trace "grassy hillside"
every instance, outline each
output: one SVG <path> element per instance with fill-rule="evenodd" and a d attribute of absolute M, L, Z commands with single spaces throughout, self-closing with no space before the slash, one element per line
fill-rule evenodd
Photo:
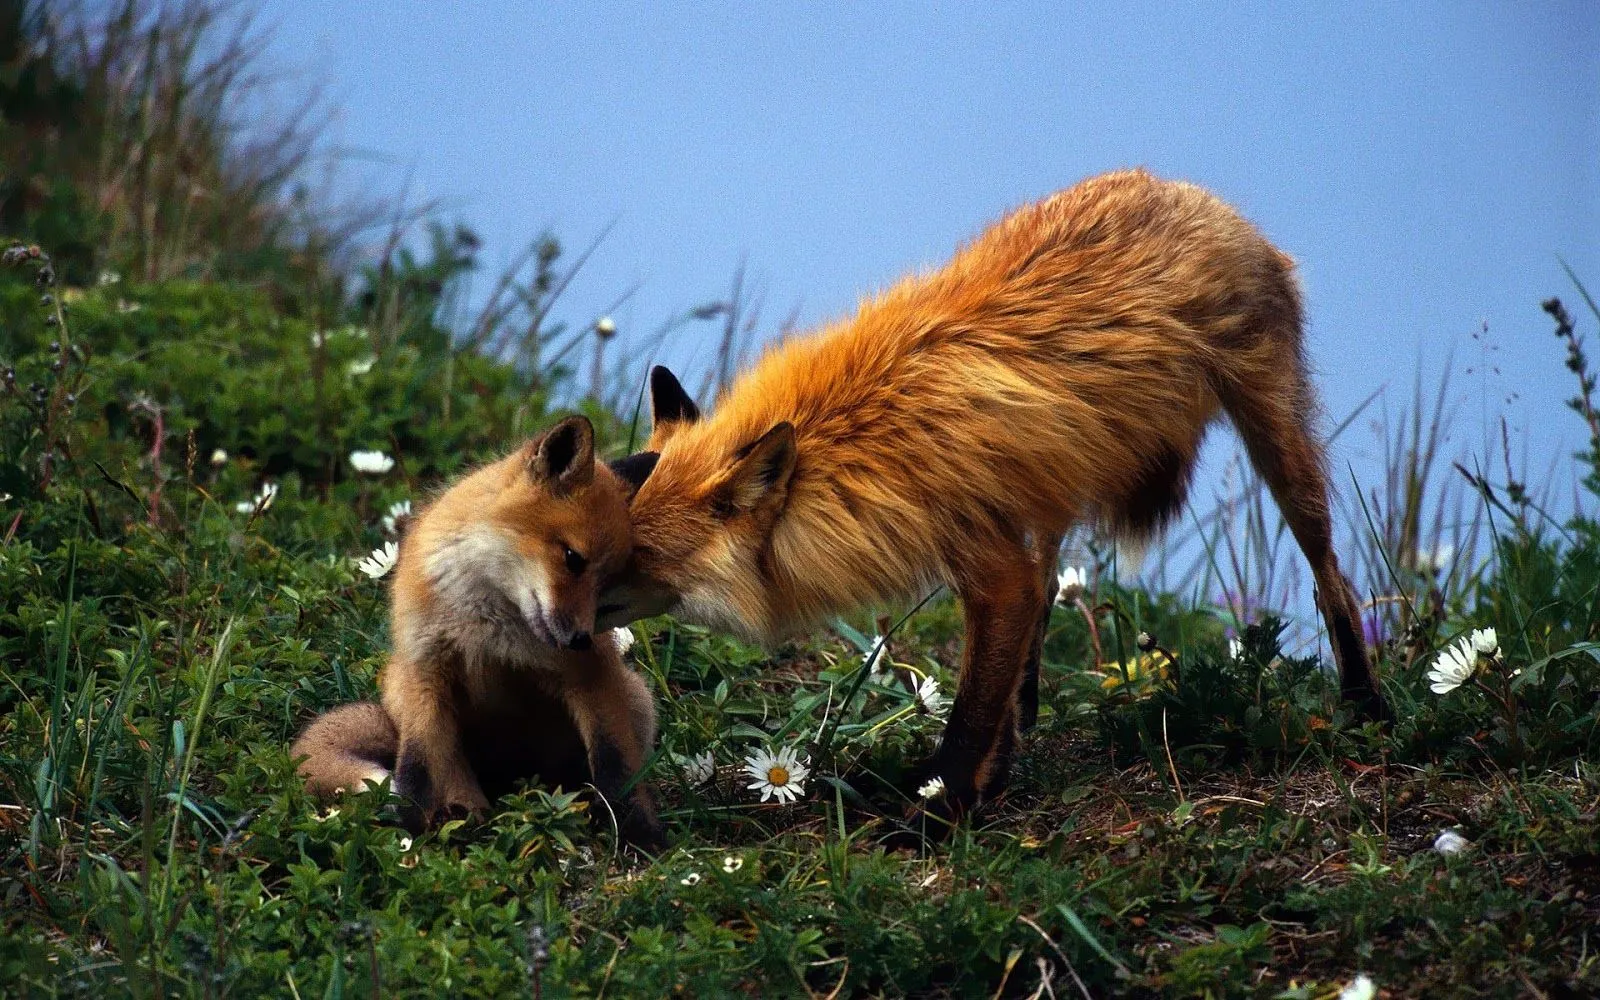
<path fill-rule="evenodd" d="M 61 289 L 36 282 L 43 262 L 17 253 L 0 308 L 0 981 L 13 996 L 855 995 L 1332 997 L 1361 971 L 1394 996 L 1589 995 L 1600 991 L 1600 768 L 1600 530 L 1590 521 L 1550 525 L 1517 487 L 1476 484 L 1493 542 L 1455 590 L 1396 563 L 1385 603 L 1382 671 L 1398 719 L 1386 728 L 1353 724 L 1315 660 L 1280 650 L 1278 624 L 1121 588 L 1091 565 L 1080 602 L 1059 606 L 1047 651 L 1046 709 L 1005 800 L 925 852 L 884 852 L 905 770 L 933 747 L 958 660 L 959 611 L 939 596 L 893 631 L 878 671 L 862 676 L 873 625 L 863 617 L 815 640 L 764 652 L 663 619 L 640 624 L 632 657 L 660 695 L 663 737 L 648 778 L 659 788 L 673 846 L 657 859 L 619 852 L 603 818 L 571 790 L 534 789 L 499 804 L 491 821 L 406 839 L 377 793 L 320 812 L 299 790 L 285 747 L 315 711 L 371 693 L 386 646 L 383 584 L 356 571 L 353 561 L 384 541 L 383 513 L 549 421 L 541 382 L 427 336 L 380 338 L 356 326 L 319 330 L 247 289 L 177 283 Z M 748 752 L 799 746 L 812 767 L 798 803 L 760 803 L 742 769 Z M 1443 695 L 1429 689 L 1440 650 L 1492 626 L 1499 652 L 1465 657 L 1473 678 Z M 396 460 L 388 473 L 359 474 L 347 460 L 354 449 L 381 449 Z M 627 427 L 595 411 L 611 454 L 626 448 Z M 708 779 L 685 762 L 709 751 L 716 769 Z M 1462 850 L 1435 849 L 1442 831 L 1457 831 Z"/>

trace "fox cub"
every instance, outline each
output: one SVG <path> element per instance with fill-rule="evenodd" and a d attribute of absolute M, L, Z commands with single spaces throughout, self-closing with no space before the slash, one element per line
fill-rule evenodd
<path fill-rule="evenodd" d="M 465 476 L 411 520 L 404 529 L 391 592 L 392 655 L 379 676 L 381 703 L 361 702 L 334 709 L 313 720 L 291 748 L 310 792 L 321 798 L 390 778 L 394 790 L 414 803 L 407 825 L 431 824 L 450 816 L 481 813 L 518 780 L 534 776 L 570 788 L 592 784 L 605 799 L 625 840 L 644 845 L 660 843 L 661 833 L 648 790 L 639 784 L 623 794 L 654 743 L 656 722 L 651 695 L 642 680 L 624 665 L 616 634 L 594 630 L 599 581 L 623 568 L 630 546 L 625 485 L 606 465 L 595 463 L 592 428 L 587 419 L 573 416 L 511 455 Z"/>
<path fill-rule="evenodd" d="M 1333 552 L 1325 458 L 1312 426 L 1317 405 L 1304 358 L 1302 304 L 1291 261 L 1227 205 L 1198 187 L 1131 171 L 1099 176 L 1013 213 L 963 248 L 944 269 L 907 279 L 863 305 L 854 317 L 774 347 L 726 390 L 707 418 L 664 368 L 652 372 L 653 436 L 631 466 L 640 484 L 631 506 L 634 550 L 630 570 L 602 595 L 604 625 L 664 612 L 761 639 L 813 626 L 830 614 L 918 595 L 937 583 L 949 584 L 964 605 L 967 634 L 958 692 L 939 749 L 927 767 L 946 783 L 939 811 L 959 814 L 1002 789 L 1018 732 L 1036 719 L 1040 646 L 1056 586 L 1055 568 L 1063 535 L 1074 523 L 1096 522 L 1125 536 L 1148 536 L 1181 509 L 1202 438 L 1221 414 L 1230 418 L 1310 563 L 1345 695 L 1376 716 L 1384 711 L 1357 625 L 1358 604 Z"/>

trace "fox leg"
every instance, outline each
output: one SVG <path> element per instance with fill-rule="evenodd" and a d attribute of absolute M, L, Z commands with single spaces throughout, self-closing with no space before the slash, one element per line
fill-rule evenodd
<path fill-rule="evenodd" d="M 653 699 L 642 678 L 623 664 L 620 653 L 611 642 L 597 641 L 592 656 L 583 657 L 578 668 L 569 670 L 564 690 L 565 702 L 587 750 L 593 785 L 615 815 L 620 839 L 636 846 L 650 848 L 664 844 L 664 836 L 650 792 L 642 782 L 635 781 L 631 789 L 627 787 L 641 769 L 655 741 L 656 719 Z"/>
<path fill-rule="evenodd" d="M 1256 379 L 1248 391 L 1237 386 L 1227 388 L 1222 397 L 1258 473 L 1271 489 L 1283 516 L 1313 570 L 1316 601 L 1326 623 L 1344 697 L 1370 718 L 1382 720 L 1391 717 L 1367 654 L 1360 627 L 1360 612 L 1355 593 L 1339 566 L 1333 547 L 1329 498 L 1331 490 L 1320 445 L 1307 424 L 1306 414 L 1313 410 L 1311 388 L 1300 363 L 1280 365 L 1271 375 Z"/>
<path fill-rule="evenodd" d="M 461 739 L 453 693 L 446 679 L 416 667 L 402 669 L 400 663 L 390 663 L 383 676 L 383 705 L 397 726 L 398 744 L 394 788 L 415 803 L 421 815 L 408 818 L 407 826 L 430 825 L 453 815 L 477 815 L 487 811 L 489 804 L 468 761 Z"/>
<path fill-rule="evenodd" d="M 375 702 L 364 701 L 339 706 L 316 717 L 298 736 L 290 750 L 291 758 L 299 761 L 297 769 L 312 797 L 325 800 L 345 792 L 363 791 L 368 782 L 379 783 L 391 778 L 398 745 L 398 734 L 387 712 Z"/>
<path fill-rule="evenodd" d="M 1040 572 L 1041 600 L 1038 625 L 1025 662 L 1023 678 L 1017 701 L 1017 728 L 1019 732 L 1028 732 L 1037 722 L 1042 647 L 1049 627 L 1053 606 L 1059 589 L 1057 571 L 1062 535 L 1055 533 L 1035 539 L 1034 555 Z"/>
<path fill-rule="evenodd" d="M 959 816 L 1004 787 L 1016 738 L 1016 704 L 1031 646 L 1038 637 L 1040 610 L 1044 594 L 1036 561 L 1022 544 L 1013 544 L 998 552 L 991 550 L 987 561 L 958 573 L 957 586 L 967 622 L 963 665 L 956 698 L 939 748 L 932 761 L 931 774 L 944 780 L 944 811 Z"/>

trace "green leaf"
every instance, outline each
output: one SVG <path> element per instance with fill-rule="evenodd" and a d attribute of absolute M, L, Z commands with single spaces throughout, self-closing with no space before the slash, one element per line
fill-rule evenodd
<path fill-rule="evenodd" d="M 1100 956 L 1124 974 L 1128 972 L 1127 966 L 1107 949 L 1089 929 L 1072 908 L 1063 902 L 1056 907 L 1072 929 Z"/>

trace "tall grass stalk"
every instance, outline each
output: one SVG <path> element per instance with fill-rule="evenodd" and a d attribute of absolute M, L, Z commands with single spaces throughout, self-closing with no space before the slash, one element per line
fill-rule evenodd
<path fill-rule="evenodd" d="M 161 899 L 164 905 L 170 896 L 176 870 L 177 842 L 181 818 L 188 809 L 192 808 L 188 798 L 188 792 L 193 773 L 195 755 L 203 735 L 203 728 L 216 688 L 218 678 L 225 668 L 232 638 L 235 619 L 230 617 L 215 641 L 212 655 L 188 731 L 184 731 L 181 721 L 173 720 L 175 740 L 179 745 L 180 760 L 176 788 L 172 798 L 173 814 L 169 830 L 166 859 L 166 876 Z"/>

